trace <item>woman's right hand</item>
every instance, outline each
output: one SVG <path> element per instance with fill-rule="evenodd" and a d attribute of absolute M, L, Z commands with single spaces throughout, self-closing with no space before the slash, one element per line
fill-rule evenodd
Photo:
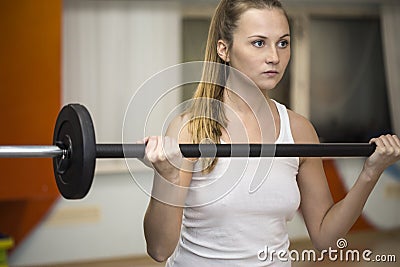
<path fill-rule="evenodd" d="M 153 136 L 149 137 L 146 137 L 143 141 L 146 146 L 145 151 L 145 157 L 141 161 L 147 166 L 152 168 L 162 177 L 170 182 L 175 184 L 179 184 L 180 180 L 180 168 L 182 163 L 183 157 L 180 150 L 176 139 L 167 136 L 163 137 L 159 136 Z"/>

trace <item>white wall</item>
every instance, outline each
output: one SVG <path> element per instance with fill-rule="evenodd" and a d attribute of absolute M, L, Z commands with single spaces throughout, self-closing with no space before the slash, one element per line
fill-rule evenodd
<path fill-rule="evenodd" d="M 179 4 L 173 1 L 128 1 L 118 0 L 112 1 L 68 0 L 64 2 L 63 19 L 63 103 L 80 102 L 85 104 L 91 112 L 95 124 L 98 142 L 121 142 L 122 124 L 125 111 L 130 100 L 143 83 L 153 75 L 166 68 L 181 62 L 181 17 Z M 156 99 L 144 99 L 143 101 L 153 103 Z M 175 99 L 170 105 L 175 105 L 180 99 Z M 139 117 L 146 114 L 138 114 Z"/>

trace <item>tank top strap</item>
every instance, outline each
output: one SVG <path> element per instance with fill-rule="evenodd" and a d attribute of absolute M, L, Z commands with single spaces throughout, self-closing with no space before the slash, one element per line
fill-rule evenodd
<path fill-rule="evenodd" d="M 273 100 L 277 108 L 279 114 L 280 120 L 280 130 L 278 138 L 275 143 L 294 143 L 294 138 L 293 138 L 291 130 L 289 117 L 288 112 L 286 106 L 274 100 Z"/>

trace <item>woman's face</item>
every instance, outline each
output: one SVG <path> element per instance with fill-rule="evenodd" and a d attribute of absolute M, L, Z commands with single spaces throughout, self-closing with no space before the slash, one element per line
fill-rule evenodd
<path fill-rule="evenodd" d="M 237 69 L 249 77 L 260 89 L 265 90 L 273 89 L 281 79 L 284 73 L 290 58 L 290 32 L 287 18 L 281 10 L 276 8 L 270 9 L 266 8 L 264 9 L 250 9 L 243 13 L 238 21 L 238 25 L 233 35 L 233 45 L 227 55 L 227 60 L 233 68 Z"/>

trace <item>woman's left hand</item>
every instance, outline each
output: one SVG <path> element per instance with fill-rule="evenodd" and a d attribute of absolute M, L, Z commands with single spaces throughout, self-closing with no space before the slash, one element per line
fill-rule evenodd
<path fill-rule="evenodd" d="M 379 175 L 389 166 L 400 160 L 400 139 L 395 135 L 391 135 L 383 135 L 378 138 L 374 138 L 369 141 L 376 144 L 376 150 L 366 161 L 363 167 Z"/>

